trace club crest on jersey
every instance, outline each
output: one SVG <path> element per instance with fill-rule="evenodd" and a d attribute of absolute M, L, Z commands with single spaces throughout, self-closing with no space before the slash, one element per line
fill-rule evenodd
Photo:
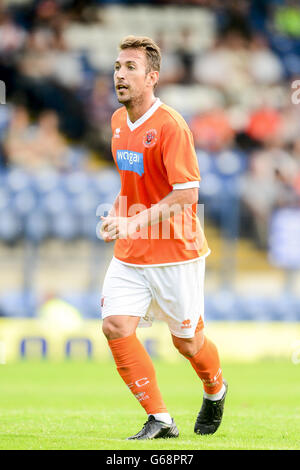
<path fill-rule="evenodd" d="M 143 143 L 146 148 L 147 148 L 151 147 L 155 145 L 157 141 L 157 133 L 156 129 L 150 129 L 144 134 L 143 139 Z"/>

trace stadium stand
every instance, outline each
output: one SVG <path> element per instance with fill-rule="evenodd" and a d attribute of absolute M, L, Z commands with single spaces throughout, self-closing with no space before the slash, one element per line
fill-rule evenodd
<path fill-rule="evenodd" d="M 291 82 L 300 76 L 300 29 L 295 27 L 300 15 L 300 6 L 281 1 L 225 2 L 196 2 L 156 2 L 70 1 L 62 2 L 38 0 L 34 2 L 6 1 L 0 9 L 0 78 L 7 86 L 7 104 L 0 106 L 0 256 L 7 260 L 15 246 L 32 247 L 31 256 L 24 256 L 25 262 L 37 266 L 43 244 L 55 239 L 65 247 L 85 240 L 103 261 L 106 255 L 103 244 L 96 236 L 97 206 L 112 202 L 119 189 L 119 178 L 111 165 L 110 142 L 110 116 L 117 107 L 111 76 L 118 41 L 127 34 L 146 34 L 156 39 L 162 48 L 163 58 L 160 83 L 157 92 L 161 99 L 181 112 L 193 131 L 202 179 L 198 201 L 205 204 L 205 218 L 212 254 L 208 262 L 208 274 L 215 270 L 222 273 L 223 289 L 210 293 L 206 301 L 206 316 L 215 320 L 300 320 L 300 301 L 296 293 L 285 293 L 284 276 L 282 290 L 275 296 L 256 294 L 249 297 L 236 292 L 227 284 L 234 272 L 259 271 L 269 273 L 281 269 L 291 274 L 287 261 L 290 252 L 272 250 L 272 240 L 282 237 L 296 238 L 298 227 L 277 215 L 283 209 L 293 209 L 293 220 L 299 220 L 300 190 L 300 107 L 291 102 Z M 0 313 L 5 316 L 35 316 L 42 287 L 36 292 L 25 283 L 12 291 L 0 290 Z M 80 310 L 86 319 L 99 316 L 99 292 L 82 281 L 79 287 L 60 294 Z M 300 266 L 298 261 L 292 268 L 296 276 Z M 282 233 L 282 219 L 289 233 Z M 31 268 L 24 266 L 25 274 Z M 96 269 L 92 258 L 92 270 Z"/>

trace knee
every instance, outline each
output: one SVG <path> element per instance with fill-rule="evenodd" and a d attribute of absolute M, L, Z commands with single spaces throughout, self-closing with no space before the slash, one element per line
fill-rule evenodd
<path fill-rule="evenodd" d="M 202 338 L 197 338 L 186 339 L 173 337 L 173 343 L 176 348 L 180 354 L 181 354 L 188 359 L 190 359 L 197 354 L 200 350 L 203 344 L 203 342 Z"/>
<path fill-rule="evenodd" d="M 103 333 L 107 339 L 107 340 L 111 340 L 119 338 L 126 336 L 126 332 L 124 332 L 122 328 L 113 318 L 108 317 L 103 320 L 102 329 Z"/>

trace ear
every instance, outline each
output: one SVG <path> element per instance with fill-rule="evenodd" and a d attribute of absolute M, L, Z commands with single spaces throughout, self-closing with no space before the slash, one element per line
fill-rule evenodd
<path fill-rule="evenodd" d="M 148 85 L 153 88 L 155 86 L 159 79 L 159 72 L 157 71 L 152 71 L 147 74 L 147 85 Z"/>

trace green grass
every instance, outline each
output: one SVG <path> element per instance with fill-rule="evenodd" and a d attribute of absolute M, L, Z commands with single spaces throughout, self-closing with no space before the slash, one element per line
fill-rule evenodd
<path fill-rule="evenodd" d="M 66 362 L 57 364 L 46 362 L 23 362 L 0 366 L 0 449 L 107 449 L 111 450 L 132 449 L 160 449 L 164 450 L 181 449 L 300 449 L 300 363 L 263 361 L 259 363 L 243 364 L 223 364 L 224 375 L 230 384 L 223 422 L 217 433 L 212 436 L 196 436 L 193 432 L 194 420 L 202 402 L 201 384 L 188 362 L 181 362 L 177 364 L 155 363 L 158 378 L 165 401 L 180 430 L 180 437 L 174 440 L 126 441 L 126 437 L 137 432 L 146 420 L 143 410 L 119 377 L 112 362 L 99 364 L 94 362 Z"/>

